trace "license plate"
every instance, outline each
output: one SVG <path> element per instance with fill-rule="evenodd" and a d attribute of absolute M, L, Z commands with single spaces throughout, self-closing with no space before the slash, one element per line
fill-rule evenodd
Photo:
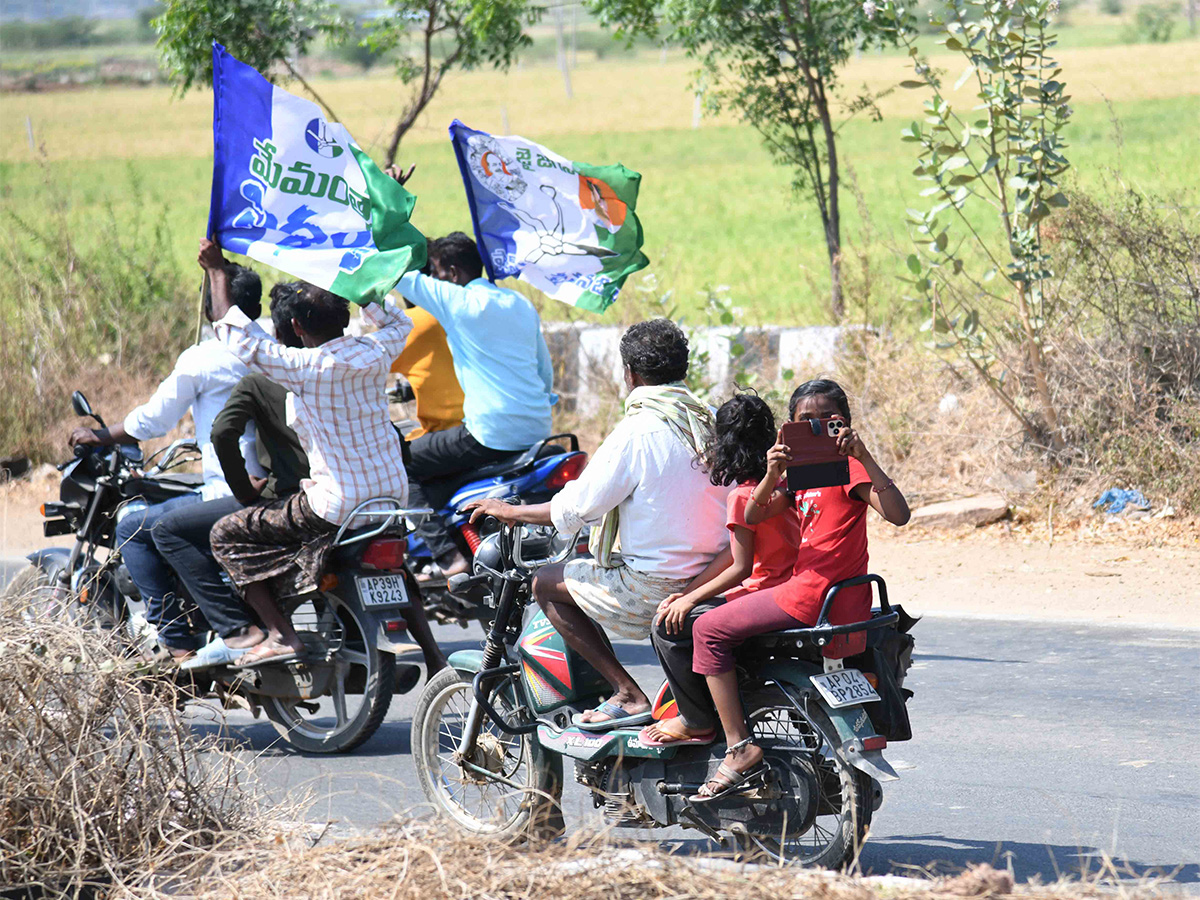
<path fill-rule="evenodd" d="M 811 681 L 831 708 L 840 708 L 880 700 L 879 696 L 863 674 L 856 669 L 843 669 L 843 670 L 812 676 Z"/>
<path fill-rule="evenodd" d="M 404 576 L 399 574 L 393 575 L 365 576 L 355 577 L 360 597 L 365 606 L 382 606 L 407 605 L 409 601 Z"/>

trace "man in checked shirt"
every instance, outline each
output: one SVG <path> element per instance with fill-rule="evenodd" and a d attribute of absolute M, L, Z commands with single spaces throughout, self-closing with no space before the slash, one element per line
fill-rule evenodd
<path fill-rule="evenodd" d="M 230 302 L 220 246 L 202 239 L 198 261 L 210 277 L 215 334 L 252 371 L 260 372 L 288 390 L 288 417 L 307 453 L 311 477 L 302 481 L 300 492 L 289 497 L 248 507 L 219 520 L 211 534 L 212 552 L 267 629 L 266 638 L 239 658 L 239 668 L 296 658 L 303 650 L 302 642 L 272 597 L 294 596 L 316 588 L 338 528 L 357 504 L 380 495 L 407 501 L 408 485 L 399 436 L 390 421 L 384 385 L 392 360 L 401 352 L 412 325 L 410 319 L 391 304 L 364 306 L 363 317 L 379 330 L 361 337 L 343 334 L 349 322 L 349 302 L 309 283 L 301 288 L 295 301 L 293 327 L 304 346 L 296 349 L 278 343 Z"/>

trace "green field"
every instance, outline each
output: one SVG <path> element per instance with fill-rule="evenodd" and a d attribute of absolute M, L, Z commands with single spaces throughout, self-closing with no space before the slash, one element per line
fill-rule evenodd
<path fill-rule="evenodd" d="M 581 65 L 574 72 L 575 96 L 568 101 L 556 69 L 532 66 L 505 76 L 474 72 L 451 81 L 402 152 L 419 169 L 411 186 L 419 197 L 415 221 L 430 236 L 470 227 L 459 175 L 443 128 L 456 115 L 474 126 L 499 131 L 507 119 L 511 131 L 542 141 L 566 157 L 600 163 L 620 161 L 644 175 L 639 207 L 654 275 L 686 309 L 701 304 L 704 288 L 725 284 L 748 322 L 805 323 L 823 321 L 827 264 L 815 209 L 789 192 L 789 173 L 771 164 L 754 131 L 729 119 L 692 126 L 687 61 L 674 57 Z M 120 223 L 136 212 L 167 227 L 180 270 L 194 269 L 194 247 L 206 224 L 211 160 L 210 94 L 195 91 L 180 102 L 164 88 L 100 88 L 46 95 L 4 95 L 0 101 L 6 139 L 0 151 L 0 207 L 34 223 L 57 197 L 65 202 L 80 244 L 86 248 L 98 217 L 114 215 Z M 1200 42 L 1063 51 L 1064 75 L 1078 102 L 1069 131 L 1075 185 L 1096 189 L 1119 168 L 1120 177 L 1154 193 L 1177 195 L 1200 187 Z M 874 230 L 869 250 L 876 267 L 876 302 L 899 293 L 887 277 L 907 250 L 902 211 L 913 204 L 920 187 L 911 176 L 911 147 L 899 141 L 899 128 L 919 111 L 919 92 L 901 92 L 886 99 L 883 122 L 851 121 L 841 132 L 842 161 L 853 171 Z M 398 85 L 382 72 L 371 77 L 318 82 L 318 87 L 362 144 L 377 151 L 397 105 Z M 904 77 L 898 57 L 868 57 L 853 64 L 846 83 L 883 85 Z M 861 248 L 865 240 L 859 205 L 849 189 L 843 193 L 844 241 Z M 27 145 L 24 122 L 27 115 L 47 156 L 39 163 Z"/>

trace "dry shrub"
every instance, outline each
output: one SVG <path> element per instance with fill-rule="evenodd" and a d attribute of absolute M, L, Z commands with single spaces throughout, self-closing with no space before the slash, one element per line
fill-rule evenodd
<path fill-rule="evenodd" d="M 281 839 L 275 844 L 212 855 L 208 870 L 195 881 L 195 896 L 208 900 L 233 897 L 260 900 L 340 900 L 347 897 L 412 898 L 418 900 L 549 897 L 558 900 L 685 900 L 873 900 L 882 896 L 899 900 L 929 900 L 933 898 L 1014 896 L 1028 898 L 1103 897 L 1099 884 L 1063 881 L 1051 886 L 1013 885 L 1011 875 L 981 865 L 955 878 L 919 879 L 897 878 L 871 879 L 825 871 L 742 864 L 729 860 L 709 861 L 669 855 L 652 844 L 618 845 L 603 839 L 573 838 L 570 842 L 528 845 L 481 839 L 424 825 L 408 824 L 358 839 L 334 842 L 327 846 L 305 847 Z M 1151 881 L 1130 889 L 1125 881 L 1124 897 L 1157 896 Z M 130 896 L 147 899 L 167 896 L 148 884 Z"/>
<path fill-rule="evenodd" d="M 136 182 L 129 212 L 119 218 L 113 210 L 89 223 L 89 251 L 80 248 L 69 216 L 69 200 L 46 167 L 42 216 L 34 223 L 7 212 L 0 240 L 0 393 L 8 401 L 0 405 L 0 457 L 22 454 L 42 462 L 61 456 L 63 423 L 71 419 L 70 393 L 82 388 L 98 410 L 124 411 L 153 390 L 155 374 L 164 374 L 194 333 L 197 303 L 172 264 L 171 238 L 162 225 L 148 221 Z"/>
<path fill-rule="evenodd" d="M 26 890 L 30 896 L 96 896 L 105 888 L 159 867 L 181 868 L 226 842 L 246 839 L 255 816 L 255 801 L 242 785 L 235 759 L 212 740 L 197 739 L 177 713 L 178 693 L 160 678 L 151 678 L 114 651 L 112 635 L 33 617 L 21 598 L 8 597 L 0 615 L 0 885 Z"/>
<path fill-rule="evenodd" d="M 1024 451 L 1024 432 L 986 387 L 970 381 L 911 339 L 889 333 L 879 335 L 863 332 L 851 336 L 839 357 L 836 376 L 849 395 L 854 422 L 875 458 L 902 486 L 912 506 L 989 490 L 1015 495 L 1035 488 L 1038 477 L 1031 470 L 1038 458 Z"/>
<path fill-rule="evenodd" d="M 1076 482 L 1086 481 L 1137 488 L 1159 502 L 1170 500 L 1182 508 L 1200 511 L 1200 482 L 1193 474 L 1200 465 L 1200 236 L 1193 209 L 1182 200 L 1165 201 L 1125 187 L 1097 198 L 1075 192 L 1053 235 L 1065 274 L 1057 290 L 1063 321 L 1049 337 L 1051 385 L 1069 447 L 1070 475 Z"/>

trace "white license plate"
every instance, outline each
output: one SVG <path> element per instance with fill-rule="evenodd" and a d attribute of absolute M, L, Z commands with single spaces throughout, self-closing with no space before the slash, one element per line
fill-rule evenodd
<path fill-rule="evenodd" d="M 812 676 L 811 680 L 831 708 L 840 708 L 880 700 L 879 696 L 863 674 L 856 669 L 843 669 L 843 670 Z"/>
<path fill-rule="evenodd" d="M 409 599 L 405 582 L 403 575 L 393 575 L 365 576 L 356 577 L 357 587 L 364 606 L 386 606 L 408 604 Z"/>

